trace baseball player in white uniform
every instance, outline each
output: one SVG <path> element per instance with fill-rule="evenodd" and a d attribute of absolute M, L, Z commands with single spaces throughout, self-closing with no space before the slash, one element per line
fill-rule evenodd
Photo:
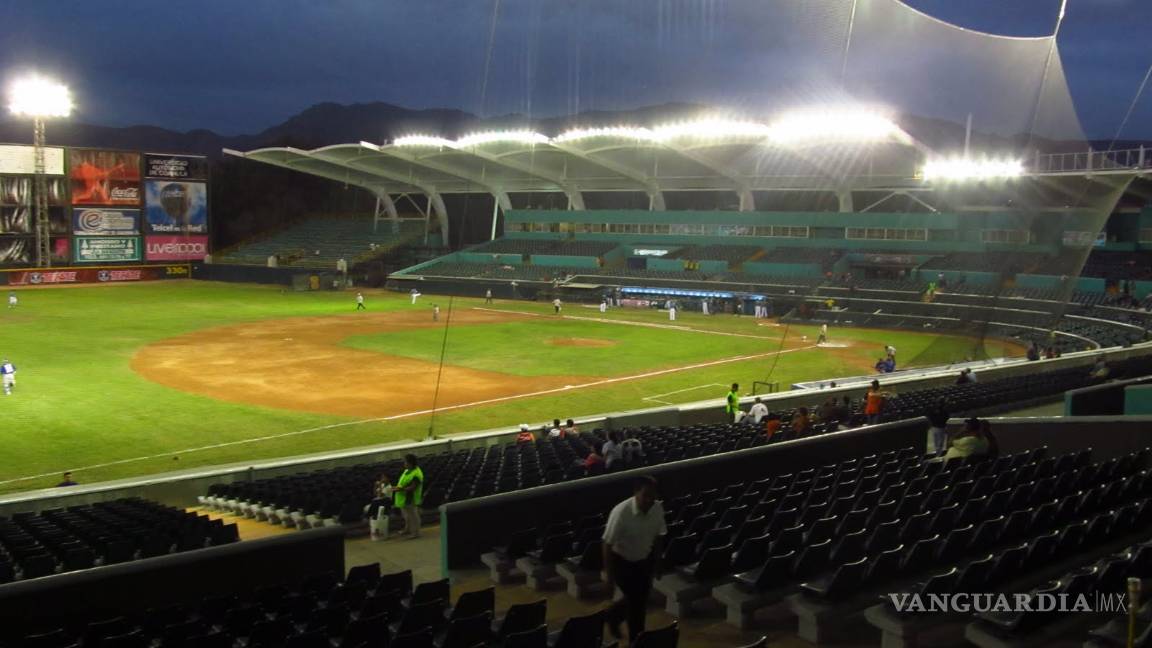
<path fill-rule="evenodd" d="M 417 289 L 413 288 L 410 292 L 411 298 L 411 305 L 415 305 L 418 298 L 421 294 Z"/>
<path fill-rule="evenodd" d="M 5 395 L 11 395 L 15 382 L 15 376 L 16 370 L 13 364 L 6 359 L 0 361 L 0 377 L 2 377 L 2 384 Z"/>
<path fill-rule="evenodd" d="M 16 307 L 18 303 L 18 299 L 15 291 L 10 291 L 8 295 L 8 308 L 12 308 Z"/>

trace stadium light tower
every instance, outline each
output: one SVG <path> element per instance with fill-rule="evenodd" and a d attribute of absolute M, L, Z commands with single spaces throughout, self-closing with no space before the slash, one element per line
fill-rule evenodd
<path fill-rule="evenodd" d="M 39 268 L 51 266 L 50 226 L 48 212 L 48 195 L 45 162 L 45 122 L 48 118 L 69 116 L 73 107 L 69 90 L 64 85 L 39 77 L 32 77 L 16 81 L 11 88 L 9 108 L 14 115 L 32 117 L 34 125 L 34 202 L 35 208 L 36 264 Z"/>

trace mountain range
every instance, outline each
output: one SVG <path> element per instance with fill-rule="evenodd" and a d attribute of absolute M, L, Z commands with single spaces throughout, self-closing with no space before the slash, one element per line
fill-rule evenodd
<path fill-rule="evenodd" d="M 516 115 L 484 118 L 456 109 L 412 109 L 381 102 L 346 105 L 320 102 L 281 123 L 254 134 L 227 136 L 203 129 L 179 132 L 155 126 L 111 127 L 64 120 L 51 122 L 48 127 L 49 144 L 79 147 L 97 147 L 196 154 L 218 157 L 224 148 L 247 150 L 269 146 L 291 146 L 306 149 L 332 144 L 366 141 L 383 143 L 406 134 L 433 134 L 453 139 L 470 131 L 507 128 L 529 128 L 548 134 L 554 134 L 574 126 L 589 127 L 627 124 L 641 126 L 716 113 L 716 109 L 696 104 L 666 104 L 625 111 L 592 111 L 573 116 L 539 119 Z M 898 121 L 920 141 L 945 148 L 963 141 L 963 126 L 952 122 L 902 115 Z M 6 117 L 0 120 L 0 142 L 30 143 L 32 129 L 26 121 Z M 993 149 L 1009 148 L 1019 144 L 1022 138 L 975 134 L 973 145 L 982 144 Z M 1083 150 L 1084 143 L 1049 143 L 1046 147 Z M 1126 148 L 1151 142 L 1117 142 L 1115 148 Z M 1094 148 L 1105 148 L 1109 143 L 1094 142 Z"/>

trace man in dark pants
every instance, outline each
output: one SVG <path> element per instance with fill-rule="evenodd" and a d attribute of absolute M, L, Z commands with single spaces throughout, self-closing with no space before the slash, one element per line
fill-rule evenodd
<path fill-rule="evenodd" d="M 643 476 L 634 483 L 633 496 L 616 505 L 609 515 L 603 537 L 604 566 L 608 581 L 620 589 L 624 597 L 610 606 L 605 612 L 609 630 L 615 639 L 621 638 L 620 623 L 627 619 L 630 639 L 633 643 L 644 628 L 647 603 L 652 584 L 656 557 L 660 545 L 659 538 L 667 533 L 662 505 L 657 501 L 657 482 L 650 476 Z"/>

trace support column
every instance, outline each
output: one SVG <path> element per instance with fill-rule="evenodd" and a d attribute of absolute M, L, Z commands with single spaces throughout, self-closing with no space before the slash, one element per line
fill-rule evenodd
<path fill-rule="evenodd" d="M 648 191 L 649 201 L 649 211 L 666 211 L 666 206 L 662 192 L 656 189 Z"/>
<path fill-rule="evenodd" d="M 836 191 L 839 207 L 839 212 L 844 213 L 850 213 L 855 211 L 854 208 L 853 198 L 851 190 L 846 189 L 842 189 Z"/>
<path fill-rule="evenodd" d="M 507 210 L 511 209 L 511 203 L 507 193 L 503 192 L 493 192 L 494 203 L 491 226 L 491 231 L 490 240 L 495 240 L 496 236 L 498 214 L 501 209 Z"/>
<path fill-rule="evenodd" d="M 575 210 L 582 211 L 586 209 L 584 201 L 581 192 L 575 188 L 566 192 L 566 195 L 568 199 L 568 210 Z"/>
<path fill-rule="evenodd" d="M 373 225 L 374 232 L 378 231 L 378 225 L 382 212 L 381 207 L 383 207 L 383 211 L 391 222 L 391 227 L 394 234 L 399 232 L 399 221 L 398 212 L 395 203 L 389 194 L 385 193 L 377 194 L 377 199 Z"/>
<path fill-rule="evenodd" d="M 435 211 L 440 224 L 443 244 L 447 247 L 449 240 L 449 222 L 447 210 L 441 195 L 435 192 L 429 195 L 429 197 L 432 207 Z"/>
<path fill-rule="evenodd" d="M 739 199 L 739 211 L 746 212 L 755 211 L 755 203 L 754 196 L 751 190 L 747 189 L 742 189 L 738 191 Z"/>

